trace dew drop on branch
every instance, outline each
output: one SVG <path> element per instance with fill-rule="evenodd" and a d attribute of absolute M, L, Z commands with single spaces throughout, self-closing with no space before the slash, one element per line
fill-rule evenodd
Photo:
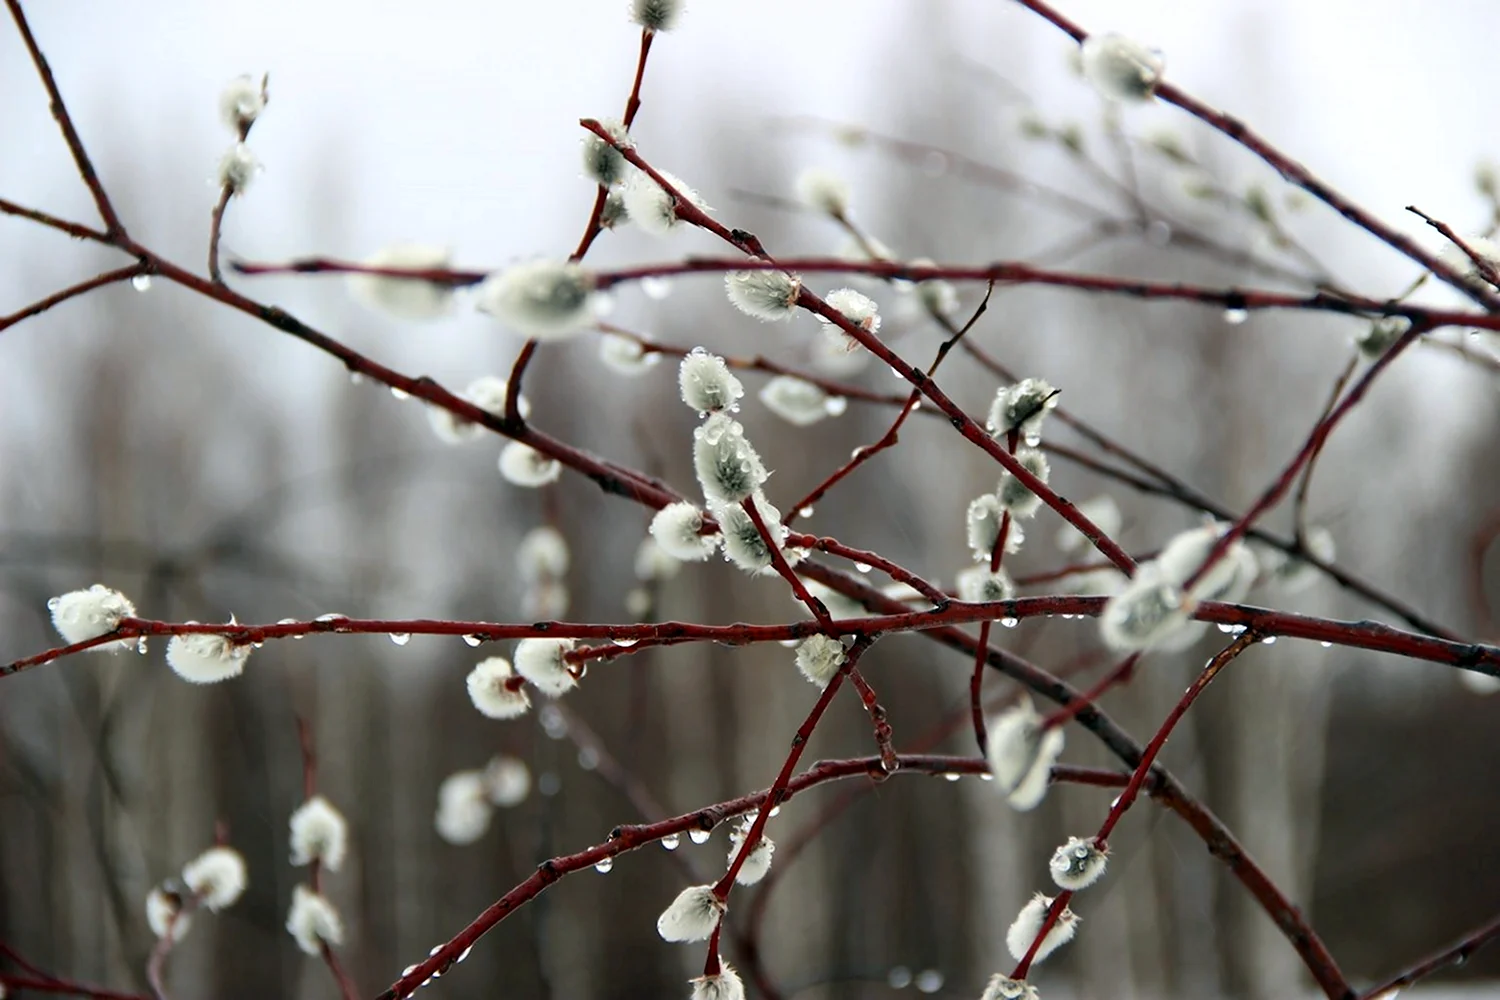
<path fill-rule="evenodd" d="M 395 386 L 390 386 L 390 394 L 398 401 L 403 401 L 410 398 L 410 394 L 404 390 Z"/>
<path fill-rule="evenodd" d="M 1248 317 L 1248 312 L 1243 309 L 1226 309 L 1223 315 L 1224 321 L 1230 325 L 1239 325 L 1245 322 Z"/>
<path fill-rule="evenodd" d="M 651 276 L 641 279 L 640 286 L 647 298 L 657 301 L 665 300 L 670 295 L 673 289 L 673 283 L 669 278 L 658 276 Z"/>
<path fill-rule="evenodd" d="M 411 634 L 407 633 L 391 632 L 389 636 L 390 641 L 397 646 L 405 646 L 410 642 Z"/>
<path fill-rule="evenodd" d="M 131 284 L 135 291 L 144 293 L 150 290 L 152 284 L 150 276 L 145 274 L 140 274 L 135 276 L 131 280 Z"/>
<path fill-rule="evenodd" d="M 463 642 L 470 647 L 478 647 L 482 641 L 479 636 L 471 634 L 466 634 L 462 636 Z"/>
<path fill-rule="evenodd" d="M 676 851 L 680 845 L 680 835 L 673 833 L 663 837 L 660 842 L 662 847 L 668 851 Z"/>
<path fill-rule="evenodd" d="M 700 829 L 694 829 L 689 832 L 689 839 L 695 844 L 701 845 L 709 840 L 711 835 L 711 831 Z"/>
<path fill-rule="evenodd" d="M 594 869 L 601 874 L 611 871 L 614 863 L 612 857 L 605 857 L 595 864 Z"/>

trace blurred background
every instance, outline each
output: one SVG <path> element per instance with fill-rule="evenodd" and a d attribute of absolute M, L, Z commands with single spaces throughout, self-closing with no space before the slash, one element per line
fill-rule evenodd
<path fill-rule="evenodd" d="M 219 821 L 250 864 L 246 898 L 194 928 L 167 966 L 173 996 L 336 996 L 328 970 L 297 951 L 282 925 L 300 871 L 287 864 L 287 817 L 303 796 L 296 718 L 316 734 L 319 788 L 351 818 L 354 856 L 325 886 L 349 925 L 343 954 L 362 995 L 374 995 L 548 857 L 585 848 L 653 806 L 674 814 L 768 785 L 814 696 L 782 647 L 649 651 L 597 668 L 557 712 L 494 723 L 472 710 L 462 678 L 483 654 L 453 638 L 320 637 L 266 645 L 236 682 L 199 689 L 177 680 L 160 656 L 78 657 L 4 681 L 0 723 L 0 939 L 52 973 L 144 991 L 146 892 L 211 843 Z M 515 546 L 528 530 L 550 522 L 569 540 L 568 619 L 622 622 L 647 514 L 570 473 L 540 492 L 515 488 L 496 474 L 497 440 L 445 446 L 421 411 L 298 343 L 159 281 L 147 292 L 114 286 L 8 330 L 0 338 L 0 662 L 53 646 L 46 598 L 99 581 L 127 592 L 149 618 L 264 621 L 324 614 L 524 620 Z M 1317 278 L 1376 297 L 1399 295 L 1417 275 L 1409 264 L 1317 205 L 1304 207 L 1266 167 L 1167 106 L 1109 112 L 1071 67 L 1067 39 L 1012 3 L 883 1 L 698 3 L 654 46 L 634 135 L 644 156 L 695 186 L 721 217 L 782 254 L 839 252 L 847 235 L 791 202 L 798 172 L 819 165 L 851 180 L 855 222 L 899 256 L 965 262 L 1018 258 L 1091 272 L 1305 290 Z M 54 0 L 28 9 L 95 162 L 135 238 L 200 271 L 223 131 L 216 96 L 233 75 L 269 72 L 271 102 L 249 143 L 267 168 L 227 217 L 225 252 L 266 261 L 313 253 L 359 258 L 400 240 L 450 246 L 460 266 L 493 267 L 574 247 L 594 192 L 579 170 L 577 118 L 620 114 L 638 48 L 623 2 L 360 4 L 323 0 L 232 5 Z M 1493 703 L 1444 668 L 1284 640 L 1238 660 L 1176 732 L 1163 761 L 1217 812 L 1318 929 L 1355 984 L 1372 985 L 1500 911 L 1500 812 L 1494 805 Z M 1243 118 L 1386 220 L 1437 246 L 1407 204 L 1479 233 L 1494 216 L 1472 177 L 1487 154 L 1500 9 L 1484 3 L 1076 1 L 1064 9 L 1091 30 L 1118 30 L 1163 49 L 1172 81 Z M 1012 814 L 984 783 L 904 777 L 852 796 L 770 896 L 760 942 L 765 970 L 787 997 L 977 996 L 989 974 L 1010 969 L 1003 934 L 1064 837 L 1097 828 L 1109 794 L 1061 786 L 1036 814 Z M 1193 306 L 1003 288 L 971 336 L 1011 368 L 1061 387 L 1063 406 L 1217 500 L 1242 511 L 1298 448 L 1362 329 L 1346 317 L 1261 313 L 1242 321 Z M 1451 331 L 1399 362 L 1326 448 L 1307 509 L 1337 542 L 1337 562 L 1462 634 L 1492 640 L 1493 569 L 1476 543 L 1493 515 L 1497 440 L 1492 344 Z M 1081 935 L 1035 974 L 1046 997 L 1301 997 L 1312 991 L 1285 939 L 1187 829 L 1143 802 L 1120 827 L 1109 879 L 1080 900 Z M 706 844 L 622 856 L 609 873 L 572 875 L 494 930 L 432 996 L 581 997 L 683 996 L 703 950 L 663 944 L 652 922 L 685 882 L 718 877 L 729 844 L 722 829 Z M 945 586 L 968 561 L 962 513 L 996 471 L 938 420 L 914 419 L 898 450 L 874 460 L 818 506 L 806 527 L 884 554 Z M 611 373 L 590 337 L 541 351 L 526 382 L 540 428 L 695 492 L 687 451 L 695 416 L 678 402 L 670 362 L 630 380 Z M 388 365 L 456 387 L 508 369 L 521 341 L 461 302 L 450 318 L 414 325 L 365 309 L 336 278 L 231 280 Z M 18 37 L 0 27 L 0 196 L 68 217 L 94 219 Z M 611 321 L 668 342 L 810 366 L 811 320 L 768 328 L 728 308 L 715 277 L 621 290 Z M 966 710 L 967 663 L 918 637 L 893 637 L 865 660 L 904 750 Z M 841 417 L 796 431 L 751 399 L 740 416 L 774 474 L 769 495 L 784 508 L 889 423 L 890 411 L 856 403 Z M 122 262 L 115 255 L 0 216 L 0 314 Z M 712 562 L 660 585 L 656 615 L 696 621 L 783 621 L 798 615 L 783 586 Z M 441 779 L 505 753 L 526 760 L 534 789 L 473 845 L 445 844 L 432 823 Z M 1053 486 L 1074 499 L 1113 494 L 1131 551 L 1151 551 L 1198 516 L 1055 458 Z M 1142 740 L 1156 727 L 1218 634 L 1186 653 L 1158 655 L 1104 706 Z M 1090 622 L 1038 619 L 996 637 L 1045 667 L 1090 678 L 1109 665 Z M 854 280 L 881 303 L 888 343 L 923 365 L 941 337 L 897 288 Z M 599 267 L 720 250 L 700 233 L 657 242 L 627 227 L 602 237 L 588 260 Z M 1342 617 L 1394 618 L 1321 580 L 1299 593 L 1270 582 L 1250 601 Z M 870 754 L 869 723 L 853 699 L 839 699 L 805 759 Z M 980 415 L 998 382 L 966 356 L 954 355 L 939 382 Z M 1415 996 L 1490 995 L 1500 956 L 1484 953 Z M 853 785 L 799 796 L 767 831 L 785 846 Z M 1065 564 L 1045 511 L 1011 565 L 1022 574 Z M 1070 732 L 1065 762 L 1112 765 L 1082 732 Z M 878 365 L 841 377 L 883 392 L 897 387 Z M 611 759 L 636 780 L 632 797 L 606 775 Z M 737 890 L 732 920 L 743 921 L 756 890 Z M 974 752 L 964 727 L 936 748 Z M 1088 447 L 1054 420 L 1048 439 Z"/>

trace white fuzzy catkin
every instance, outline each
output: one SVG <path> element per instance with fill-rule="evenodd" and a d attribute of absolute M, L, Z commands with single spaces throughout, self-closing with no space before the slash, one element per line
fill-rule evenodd
<path fill-rule="evenodd" d="M 600 338 L 598 355 L 602 363 L 614 372 L 629 377 L 634 377 L 642 374 L 659 363 L 661 355 L 655 352 L 648 352 L 640 342 L 634 338 L 612 333 L 605 333 Z"/>
<path fill-rule="evenodd" d="M 511 808 L 526 800 L 531 787 L 530 771 L 525 762 L 518 758 L 505 755 L 498 755 L 490 760 L 484 772 L 486 794 L 491 804 L 504 808 Z"/>
<path fill-rule="evenodd" d="M 704 535 L 700 533 L 703 523 L 703 512 L 693 504 L 684 501 L 666 505 L 654 515 L 649 528 L 651 537 L 663 551 L 673 558 L 685 562 L 696 562 L 706 560 L 717 548 L 721 537 L 716 534 Z"/>
<path fill-rule="evenodd" d="M 1192 587 L 1188 596 L 1192 599 L 1237 602 L 1247 594 L 1259 572 L 1254 555 L 1242 540 L 1236 540 Z M 1202 566 L 1229 526 L 1211 523 L 1177 534 L 1162 548 L 1155 561 L 1164 580 L 1182 588 Z"/>
<path fill-rule="evenodd" d="M 526 588 L 522 593 L 520 605 L 520 616 L 527 621 L 551 620 L 560 619 L 566 616 L 570 603 L 570 594 L 565 583 L 556 580 L 540 581 Z"/>
<path fill-rule="evenodd" d="M 929 279 L 918 282 L 915 287 L 918 301 L 929 313 L 945 316 L 957 308 L 958 300 L 957 291 L 952 283 L 943 279 Z M 911 267 L 936 267 L 936 262 L 929 258 L 916 258 L 909 262 Z"/>
<path fill-rule="evenodd" d="M 1266 546 L 1257 548 L 1257 561 L 1274 582 L 1287 594 L 1299 593 L 1316 583 L 1322 576 L 1321 571 L 1311 563 L 1300 557 L 1289 555 L 1281 550 Z M 1304 533 L 1304 544 L 1309 554 L 1323 562 L 1332 562 L 1336 556 L 1336 544 L 1330 531 L 1325 527 L 1315 525 L 1307 528 Z"/>
<path fill-rule="evenodd" d="M 598 184 L 606 187 L 616 184 L 624 178 L 627 167 L 626 159 L 616 146 L 609 143 L 591 131 L 583 139 L 582 157 L 585 174 Z M 606 119 L 599 122 L 618 146 L 631 147 L 631 142 L 623 123 L 614 119 Z"/>
<path fill-rule="evenodd" d="M 680 393 L 684 403 L 701 415 L 708 412 L 738 409 L 737 404 L 744 394 L 743 384 L 729 370 L 725 360 L 698 347 L 686 354 L 680 363 L 678 379 Z"/>
<path fill-rule="evenodd" d="M 1105 872 L 1108 855 L 1097 847 L 1094 838 L 1069 837 L 1068 841 L 1057 848 L 1049 862 L 1049 871 L 1054 881 L 1061 889 L 1076 891 L 1092 886 Z"/>
<path fill-rule="evenodd" d="M 628 223 L 629 219 L 621 192 L 617 188 L 608 192 L 599 220 L 600 228 L 606 230 L 612 230 L 618 226 Z"/>
<path fill-rule="evenodd" d="M 758 491 L 769 475 L 753 446 L 745 438 L 743 426 L 720 411 L 711 415 L 695 430 L 693 452 L 695 470 L 705 496 L 713 504 L 736 504 Z"/>
<path fill-rule="evenodd" d="M 990 771 L 1000 792 L 1005 795 L 1010 805 L 1020 811 L 1028 811 L 1036 807 L 1045 795 L 1052 766 L 1061 754 L 1065 741 L 1063 730 L 1055 726 L 1043 732 L 1042 719 L 1028 698 L 1023 697 L 1017 705 L 990 719 L 987 728 L 987 755 Z"/>
<path fill-rule="evenodd" d="M 228 128 L 237 133 L 253 124 L 265 107 L 266 100 L 262 82 L 249 75 L 242 75 L 234 78 L 226 84 L 219 97 L 219 107 L 221 119 Z"/>
<path fill-rule="evenodd" d="M 1113 33 L 1090 35 L 1081 46 L 1081 66 L 1084 77 L 1102 97 L 1112 101 L 1146 101 L 1152 97 L 1164 69 L 1164 62 L 1160 54 L 1129 38 Z"/>
<path fill-rule="evenodd" d="M 796 664 L 798 669 L 807 680 L 821 689 L 826 688 L 846 660 L 846 650 L 838 639 L 824 635 L 813 635 L 801 641 L 796 648 Z"/>
<path fill-rule="evenodd" d="M 1010 600 L 1015 596 L 1016 589 L 1014 583 L 1004 569 L 991 572 L 988 566 L 982 564 L 968 567 L 958 573 L 956 580 L 956 589 L 960 600 L 969 603 L 981 603 Z"/>
<path fill-rule="evenodd" d="M 732 967 L 721 959 L 719 964 L 720 972 L 716 975 L 697 977 L 690 981 L 692 988 L 690 1000 L 745 1000 L 746 993 L 741 978 Z"/>
<path fill-rule="evenodd" d="M 536 260 L 515 265 L 487 277 L 475 291 L 478 308 L 494 316 L 527 337 L 540 340 L 557 340 L 573 336 L 589 326 L 595 319 L 597 303 L 594 293 L 595 277 L 578 264 L 548 260 Z"/>
<path fill-rule="evenodd" d="M 226 188 L 234 195 L 242 195 L 262 167 L 259 161 L 244 143 L 236 143 L 223 154 L 218 165 L 217 182 L 221 188 Z"/>
<path fill-rule="evenodd" d="M 516 565 L 518 574 L 523 582 L 529 584 L 565 576 L 570 566 L 570 553 L 566 538 L 555 528 L 547 524 L 529 530 L 516 547 Z"/>
<path fill-rule="evenodd" d="M 663 939 L 670 942 L 690 942 L 708 939 L 719 922 L 726 908 L 726 904 L 715 896 L 712 885 L 698 885 L 685 888 L 660 915 L 657 922 L 657 931 Z"/>
<path fill-rule="evenodd" d="M 1016 384 L 999 389 L 989 411 L 987 427 L 995 437 L 1003 437 L 1016 430 L 1030 446 L 1039 442 L 1046 414 L 1057 406 L 1057 394 L 1051 384 L 1039 378 L 1027 378 Z"/>
<path fill-rule="evenodd" d="M 773 544 L 778 549 L 784 546 L 787 530 L 781 522 L 780 512 L 765 499 L 763 494 L 758 493 L 753 497 L 758 512 L 771 537 L 770 543 L 761 533 L 747 512 L 739 504 L 716 506 L 715 515 L 721 529 L 725 557 L 740 568 L 751 573 L 772 572 Z M 792 561 L 792 553 L 786 552 L 787 561 Z"/>
<path fill-rule="evenodd" d="M 1112 538 L 1118 536 L 1123 523 L 1121 511 L 1112 497 L 1107 494 L 1101 495 L 1076 504 L 1076 509 L 1106 536 Z M 1056 539 L 1057 548 L 1064 552 L 1075 552 L 1090 547 L 1088 539 L 1071 524 L 1065 524 L 1058 532 Z"/>
<path fill-rule="evenodd" d="M 1099 619 L 1099 626 L 1102 638 L 1113 649 L 1124 652 L 1140 651 L 1159 644 L 1185 629 L 1190 624 L 1191 602 L 1180 590 L 1178 584 L 1163 578 L 1160 568 L 1154 561 L 1138 565 L 1135 575 L 1125 587 L 1107 601 Z"/>
<path fill-rule="evenodd" d="M 166 650 L 166 662 L 178 676 L 190 682 L 200 684 L 215 683 L 240 675 L 253 647 L 248 644 L 236 644 L 224 636 L 206 633 L 172 635 Z"/>
<path fill-rule="evenodd" d="M 998 496 L 1001 507 L 1008 511 L 1014 518 L 1027 518 L 1033 516 L 1042 505 L 1042 499 L 1008 470 L 1002 477 L 998 490 Z M 1044 453 L 1034 448 L 1022 448 L 1014 455 L 1022 467 L 1045 484 L 1050 476 L 1050 466 Z"/>
<path fill-rule="evenodd" d="M 788 319 L 793 315 L 802 286 L 800 277 L 783 272 L 767 270 L 748 270 L 726 273 L 725 278 L 726 293 L 731 303 L 743 313 L 760 320 L 770 322 Z"/>
<path fill-rule="evenodd" d="M 682 0 L 631 0 L 631 20 L 649 31 L 655 32 L 671 30 L 675 26 L 683 6 Z"/>
<path fill-rule="evenodd" d="M 454 300 L 453 286 L 417 278 L 405 278 L 363 273 L 352 273 L 346 278 L 351 294 L 368 308 L 406 321 L 424 321 L 444 317 L 452 311 Z M 451 266 L 451 252 L 448 248 L 424 244 L 402 243 L 384 247 L 364 260 L 364 264 L 371 267 L 417 270 L 448 270 Z"/>
<path fill-rule="evenodd" d="M 872 334 L 878 333 L 881 322 L 877 304 L 869 297 L 854 289 L 845 287 L 832 291 L 825 298 L 826 303 L 855 326 Z M 859 347 L 858 342 L 848 337 L 840 327 L 819 314 L 818 318 L 829 333 L 843 338 L 849 345 L 846 349 L 851 351 Z"/>
<path fill-rule="evenodd" d="M 995 974 L 989 980 L 979 1000 L 1039 1000 L 1039 992 L 1024 980 L 1016 980 L 1001 974 Z"/>
<path fill-rule="evenodd" d="M 576 645 L 575 640 L 564 638 L 526 638 L 519 641 L 514 652 L 514 668 L 519 674 L 545 694 L 554 697 L 559 697 L 577 686 L 578 681 L 569 670 L 564 658 Z"/>
<path fill-rule="evenodd" d="M 239 899 L 247 885 L 247 869 L 243 858 L 238 851 L 228 847 L 218 846 L 209 849 L 185 865 L 182 871 L 182 879 L 204 907 L 213 911 L 225 909 Z"/>
<path fill-rule="evenodd" d="M 677 213 L 677 202 L 668 191 L 644 171 L 633 169 L 628 172 L 621 193 L 628 216 L 641 230 L 653 236 L 663 237 L 680 229 L 683 224 Z M 659 169 L 658 174 L 687 202 L 701 211 L 706 211 L 708 207 L 699 194 L 675 176 Z"/>
<path fill-rule="evenodd" d="M 440 785 L 438 791 L 438 806 L 434 821 L 436 831 L 442 839 L 451 844 L 462 845 L 475 842 L 487 831 L 493 810 L 488 795 L 484 773 L 476 770 L 466 770 L 450 774 Z"/>
<path fill-rule="evenodd" d="M 462 418 L 447 409 L 429 404 L 426 408 L 429 423 L 435 435 L 444 443 L 456 445 L 476 439 L 484 434 L 486 429 L 483 425 Z M 481 376 L 470 383 L 459 395 L 480 409 L 499 417 L 504 416 L 508 387 L 507 380 L 494 376 Z M 532 410 L 529 401 L 523 394 L 517 401 L 518 414 L 525 420 Z"/>
<path fill-rule="evenodd" d="M 637 579 L 643 582 L 663 581 L 675 577 L 681 569 L 682 562 L 669 554 L 652 538 L 648 536 L 639 544 L 633 563 L 633 568 Z"/>
<path fill-rule="evenodd" d="M 530 706 L 530 699 L 524 688 L 510 688 L 506 683 L 518 675 L 513 670 L 509 661 L 502 657 L 494 656 L 481 661 L 471 670 L 466 679 L 467 690 L 472 703 L 481 714 L 494 719 L 511 719 L 524 715 Z"/>
<path fill-rule="evenodd" d="M 972 555 L 976 562 L 988 564 L 992 556 L 994 547 L 998 540 L 1005 513 L 997 494 L 985 494 L 971 502 L 966 512 L 966 536 Z M 1018 520 L 1012 518 L 1006 534 L 1004 549 L 1005 553 L 1014 553 L 1020 550 L 1025 540 L 1025 532 Z"/>
<path fill-rule="evenodd" d="M 1474 260 L 1464 248 L 1455 243 L 1450 242 L 1439 251 L 1438 257 L 1439 261 L 1466 278 L 1473 280 L 1483 280 L 1481 270 Z M 1471 236 L 1464 239 L 1466 246 L 1493 270 L 1500 269 L 1500 244 L 1489 238 L 1482 236 Z"/>
<path fill-rule="evenodd" d="M 294 889 L 286 924 L 286 928 L 303 952 L 312 956 L 320 955 L 324 944 L 334 948 L 343 942 L 343 923 L 337 911 L 327 899 L 304 884 L 298 884 Z"/>
<path fill-rule="evenodd" d="M 775 843 L 769 838 L 761 836 L 746 858 L 734 880 L 741 885 L 752 885 L 761 881 L 770 870 L 775 849 Z M 739 852 L 747 830 L 736 828 L 730 835 L 731 846 L 728 855 L 726 866 L 732 865 Z"/>
<path fill-rule="evenodd" d="M 830 397 L 819 385 L 791 376 L 777 376 L 768 381 L 758 394 L 760 400 L 773 413 L 795 426 L 802 427 L 809 426 L 831 416 L 843 413 L 848 402 L 842 397 Z"/>
<path fill-rule="evenodd" d="M 100 637 L 114 631 L 125 617 L 135 617 L 136 609 L 132 602 L 121 593 L 101 584 L 95 584 L 86 589 L 69 592 L 49 599 L 47 604 L 54 627 L 67 644 L 71 645 Z M 123 639 L 91 647 L 91 651 L 116 653 L 125 650 L 138 647 L 138 639 Z"/>
<path fill-rule="evenodd" d="M 1023 959 L 1043 926 L 1047 912 L 1054 899 L 1038 892 L 1022 909 L 1007 931 L 1006 938 L 1007 948 L 1017 961 Z M 1080 919 L 1070 909 L 1065 908 L 1056 922 L 1040 943 L 1033 957 L 1032 965 L 1042 961 L 1060 946 L 1073 939 Z"/>
<path fill-rule="evenodd" d="M 520 442 L 511 441 L 501 450 L 498 461 L 498 468 L 503 478 L 512 484 L 527 488 L 538 488 L 556 481 L 560 476 L 562 467 L 560 462 Z"/>
<path fill-rule="evenodd" d="M 843 219 L 847 217 L 851 192 L 848 183 L 842 178 L 828 170 L 820 168 L 809 168 L 802 171 L 795 180 L 795 189 L 798 200 L 808 208 L 836 219 Z"/>
<path fill-rule="evenodd" d="M 192 915 L 182 911 L 181 900 L 161 886 L 156 886 L 147 894 L 145 907 L 148 926 L 157 939 L 165 938 L 170 931 L 173 943 L 180 942 L 190 929 L 192 922 Z"/>
<path fill-rule="evenodd" d="M 322 795 L 314 795 L 294 810 L 289 819 L 291 856 L 291 865 L 298 866 L 317 862 L 330 871 L 337 871 L 342 865 L 348 850 L 348 824 L 343 815 Z"/>

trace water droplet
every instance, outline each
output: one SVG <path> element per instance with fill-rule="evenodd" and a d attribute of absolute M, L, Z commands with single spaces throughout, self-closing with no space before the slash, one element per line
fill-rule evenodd
<path fill-rule="evenodd" d="M 888 985 L 894 989 L 904 989 L 912 983 L 912 973 L 907 967 L 897 966 L 890 969 L 887 978 Z"/>
<path fill-rule="evenodd" d="M 429 957 L 435 956 L 441 949 L 443 947 L 441 945 L 437 945 L 432 947 L 429 951 Z"/>
<path fill-rule="evenodd" d="M 1248 312 L 1243 309 L 1226 309 L 1223 315 L 1224 321 L 1230 325 L 1239 325 L 1245 322 L 1248 317 Z"/>
<path fill-rule="evenodd" d="M 414 965 L 409 965 L 403 969 L 402 976 L 404 977 L 409 975 L 415 970 L 417 966 L 413 964 Z"/>
<path fill-rule="evenodd" d="M 140 636 L 136 644 L 136 651 L 140 654 L 145 654 L 147 651 L 147 638 L 144 636 Z"/>
<path fill-rule="evenodd" d="M 1261 640 L 1263 644 L 1270 645 L 1275 643 L 1277 637 L 1273 636 L 1267 636 Z"/>
<path fill-rule="evenodd" d="M 811 506 L 804 506 L 798 510 L 798 516 L 804 518 L 813 516 L 814 512 L 814 508 Z"/>
<path fill-rule="evenodd" d="M 1144 236 L 1147 243 L 1155 247 L 1162 247 L 1167 245 L 1171 240 L 1173 234 L 1172 227 L 1167 223 L 1161 220 L 1154 220 L 1146 228 Z"/>
<path fill-rule="evenodd" d="M 711 838 L 711 831 L 699 828 L 695 828 L 689 831 L 689 839 L 695 844 L 701 845 L 705 843 Z"/>
<path fill-rule="evenodd" d="M 827 414 L 831 416 L 838 416 L 846 412 L 848 404 L 847 398 L 842 396 L 829 396 L 824 403 L 824 409 Z"/>
<path fill-rule="evenodd" d="M 954 773 L 948 773 L 943 776 L 946 781 L 952 782 L 956 782 L 961 779 L 961 775 Z"/>
<path fill-rule="evenodd" d="M 408 644 L 411 638 L 411 633 L 398 633 L 394 632 L 389 634 L 389 638 L 392 643 L 398 646 L 404 646 Z"/>
<path fill-rule="evenodd" d="M 914 412 L 921 409 L 923 406 L 923 400 L 918 399 L 911 403 L 910 409 Z"/>
<path fill-rule="evenodd" d="M 146 274 L 140 274 L 135 276 L 131 280 L 131 286 L 138 292 L 146 292 L 150 290 L 152 282 L 150 276 Z"/>
<path fill-rule="evenodd" d="M 561 790 L 561 780 L 555 772 L 548 771 L 538 777 L 537 786 L 539 793 L 548 797 L 556 795 Z"/>
<path fill-rule="evenodd" d="M 455 964 L 463 962 L 468 957 L 472 950 L 472 944 L 470 946 L 464 949 L 460 954 L 455 961 Z"/>
<path fill-rule="evenodd" d="M 933 994 L 942 989 L 944 982 L 944 975 L 936 969 L 926 969 L 916 975 L 914 982 L 918 991 L 925 994 Z"/>
<path fill-rule="evenodd" d="M 1008 628 L 1012 628 L 1016 627 L 1018 623 L 1018 619 L 1011 617 L 1004 617 L 999 620 L 1002 627 Z"/>
<path fill-rule="evenodd" d="M 782 807 L 779 805 L 773 807 L 769 815 L 770 818 L 776 818 L 781 812 Z"/>
<path fill-rule="evenodd" d="M 598 753 L 592 748 L 587 747 L 580 749 L 577 758 L 577 762 L 580 768 L 587 771 L 591 771 L 598 767 L 599 760 Z"/>
<path fill-rule="evenodd" d="M 987 771 L 979 774 L 980 780 L 988 782 L 994 780 L 993 774 Z"/>
<path fill-rule="evenodd" d="M 479 636 L 471 634 L 465 634 L 462 637 L 464 643 L 470 647 L 478 647 L 482 641 Z"/>
<path fill-rule="evenodd" d="M 870 573 L 872 568 L 869 564 L 861 562 L 855 562 L 854 567 L 858 573 L 865 574 Z"/>
<path fill-rule="evenodd" d="M 398 401 L 403 401 L 410 398 L 410 394 L 404 390 L 395 386 L 390 386 L 390 394 Z"/>
<path fill-rule="evenodd" d="M 357 371 L 350 371 L 350 383 L 356 385 L 362 384 L 365 380 L 363 374 Z"/>
<path fill-rule="evenodd" d="M 639 285 L 647 298 L 658 301 L 665 299 L 672 293 L 673 284 L 670 278 L 659 276 L 650 276 L 642 279 Z"/>
<path fill-rule="evenodd" d="M 626 648 L 631 647 L 637 644 L 639 640 L 635 638 L 622 638 L 611 639 L 612 644 L 617 646 Z"/>
<path fill-rule="evenodd" d="M 663 837 L 660 842 L 662 847 L 668 851 L 676 851 L 680 845 L 680 835 L 675 834 L 669 834 Z"/>
<path fill-rule="evenodd" d="M 1232 624 L 1220 623 L 1217 626 L 1218 630 L 1224 633 L 1232 633 L 1235 627 Z"/>
<path fill-rule="evenodd" d="M 605 857 L 595 864 L 594 869 L 601 874 L 611 872 L 613 865 L 613 857 Z"/>
<path fill-rule="evenodd" d="M 1324 641 L 1319 644 L 1324 648 L 1332 648 L 1333 643 L 1329 641 Z"/>
<path fill-rule="evenodd" d="M 1024 435 L 1024 443 L 1029 447 L 1035 448 L 1039 446 L 1041 442 L 1041 435 L 1033 432 Z"/>

